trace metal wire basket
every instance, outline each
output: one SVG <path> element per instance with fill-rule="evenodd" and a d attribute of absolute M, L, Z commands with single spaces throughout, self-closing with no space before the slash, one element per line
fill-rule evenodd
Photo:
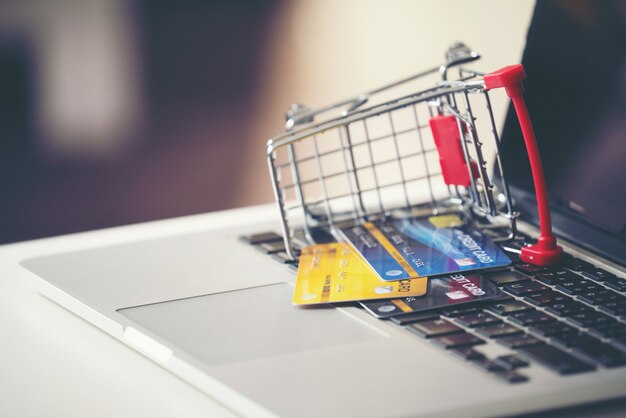
<path fill-rule="evenodd" d="M 341 240 L 338 226 L 392 216 L 436 214 L 449 211 L 461 211 L 478 221 L 481 228 L 507 228 L 506 239 L 513 239 L 517 233 L 516 220 L 519 214 L 514 210 L 500 154 L 500 141 L 489 94 L 490 88 L 511 86 L 502 83 L 503 77 L 500 73 L 485 74 L 468 69 L 462 65 L 479 59 L 479 55 L 462 44 L 455 44 L 447 51 L 445 63 L 412 76 L 341 102 L 314 110 L 299 104 L 292 105 L 287 113 L 286 132 L 268 141 L 267 158 L 287 253 L 292 258 L 297 257 L 298 247 L 316 242 L 323 236 Z M 390 94 L 409 83 L 422 81 L 434 75 L 439 79 L 413 93 L 388 100 L 375 100 Z M 518 70 L 506 72 L 504 79 L 520 85 Z M 492 152 L 486 153 L 485 146 L 490 140 Z M 451 80 L 452 67 L 457 70 Z"/>

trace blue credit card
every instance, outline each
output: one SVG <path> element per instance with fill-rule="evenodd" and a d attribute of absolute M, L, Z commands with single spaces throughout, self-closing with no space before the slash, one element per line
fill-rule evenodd
<path fill-rule="evenodd" d="M 396 280 L 401 278 L 430 276 L 504 266 L 508 265 L 512 262 L 498 246 L 469 222 L 456 215 L 448 215 L 419 218 L 394 219 L 365 224 L 361 227 L 351 228 L 343 231 L 348 239 L 383 280 Z M 359 228 L 358 234 L 353 232 Z"/>
<path fill-rule="evenodd" d="M 362 225 L 346 228 L 341 230 L 346 238 L 361 255 L 369 265 L 378 275 L 382 280 L 399 280 L 420 277 L 402 255 L 393 246 L 376 226 L 371 223 L 367 222 Z"/>

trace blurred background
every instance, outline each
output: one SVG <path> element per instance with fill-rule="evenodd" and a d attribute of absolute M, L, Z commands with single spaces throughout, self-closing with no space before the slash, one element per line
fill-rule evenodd
<path fill-rule="evenodd" d="M 534 1 L 465 0 L 334 0 L 179 1 L 139 0 L 0 0 L 0 244 L 9 242 L 205 212 L 273 201 L 264 153 L 266 140 L 284 130 L 284 114 L 291 102 L 301 102 L 314 107 L 345 98 L 443 62 L 443 52 L 455 41 L 463 41 L 485 57 L 475 67 L 489 71 L 520 60 Z M 501 98 L 494 105 L 502 123 L 506 101 Z"/>

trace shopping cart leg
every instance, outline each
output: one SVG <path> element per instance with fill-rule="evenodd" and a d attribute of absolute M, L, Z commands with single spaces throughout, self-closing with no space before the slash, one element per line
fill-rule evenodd
<path fill-rule="evenodd" d="M 540 235 L 537 244 L 521 248 L 520 259 L 525 262 L 541 266 L 555 264 L 561 259 L 562 249 L 558 244 L 552 232 L 548 195 L 542 164 L 533 128 L 523 95 L 523 88 L 522 81 L 526 78 L 524 69 L 521 64 L 508 66 L 484 76 L 484 83 L 487 90 L 504 87 L 507 95 L 511 98 L 518 117 L 528 154 L 536 193 L 540 227 Z"/>

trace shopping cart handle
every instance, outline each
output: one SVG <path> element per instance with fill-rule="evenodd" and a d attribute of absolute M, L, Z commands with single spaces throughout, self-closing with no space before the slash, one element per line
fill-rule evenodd
<path fill-rule="evenodd" d="M 525 71 L 522 64 L 517 64 L 504 67 L 498 70 L 485 75 L 483 80 L 487 90 L 504 87 L 508 96 L 512 98 L 521 95 L 523 92 L 523 88 L 521 83 L 526 77 Z"/>
<path fill-rule="evenodd" d="M 539 219 L 540 235 L 537 244 L 521 248 L 520 259 L 524 262 L 543 266 L 557 263 L 560 259 L 563 251 L 561 247 L 557 245 L 557 241 L 552 232 L 549 201 L 543 168 L 532 124 L 523 95 L 523 88 L 522 81 L 527 77 L 521 64 L 506 66 L 501 69 L 485 75 L 483 81 L 487 90 L 504 87 L 507 95 L 511 98 L 519 121 L 529 158 L 535 188 Z"/>

